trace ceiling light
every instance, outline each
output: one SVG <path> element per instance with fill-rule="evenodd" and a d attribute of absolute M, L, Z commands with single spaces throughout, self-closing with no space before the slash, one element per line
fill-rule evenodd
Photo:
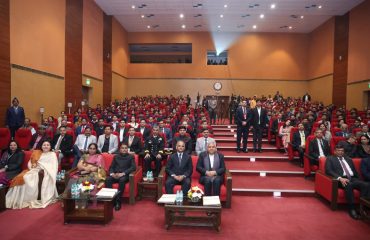
<path fill-rule="evenodd" d="M 253 29 L 256 29 L 257 27 L 257 25 L 253 25 Z"/>
<path fill-rule="evenodd" d="M 226 4 L 225 3 L 224 8 L 227 8 L 229 6 Z"/>
<path fill-rule="evenodd" d="M 299 17 L 302 19 L 305 17 L 303 15 Z"/>
<path fill-rule="evenodd" d="M 277 4 L 271 4 L 270 7 L 271 9 L 275 9 L 276 5 Z"/>
<path fill-rule="evenodd" d="M 263 19 L 264 18 L 264 14 L 260 14 L 260 18 Z"/>
<path fill-rule="evenodd" d="M 289 25 L 289 29 L 292 29 L 294 27 L 290 26 Z"/>
<path fill-rule="evenodd" d="M 220 18 L 223 18 L 224 17 L 222 13 L 220 16 Z"/>
<path fill-rule="evenodd" d="M 131 8 L 134 9 L 137 7 L 134 5 L 132 5 Z"/>
<path fill-rule="evenodd" d="M 216 27 L 221 28 L 221 26 L 219 25 Z"/>
<path fill-rule="evenodd" d="M 319 5 L 318 8 L 321 9 L 322 7 L 322 5 Z"/>
<path fill-rule="evenodd" d="M 184 18 L 184 14 L 181 13 L 179 16 L 180 18 Z"/>
<path fill-rule="evenodd" d="M 186 25 L 183 24 L 181 27 L 184 29 L 186 28 Z"/>
<path fill-rule="evenodd" d="M 145 15 L 141 15 L 141 18 L 145 18 Z"/>
<path fill-rule="evenodd" d="M 152 27 L 149 25 L 146 27 L 149 29 Z"/>

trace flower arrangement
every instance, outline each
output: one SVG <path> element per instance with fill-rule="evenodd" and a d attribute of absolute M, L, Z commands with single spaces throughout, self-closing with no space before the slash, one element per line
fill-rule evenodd
<path fill-rule="evenodd" d="M 204 194 L 204 193 L 201 188 L 197 187 L 199 186 L 194 186 L 190 188 L 187 195 L 189 199 L 193 202 L 197 202 L 201 200 L 201 199 Z"/>
<path fill-rule="evenodd" d="M 81 185 L 82 185 L 81 187 L 82 191 L 87 192 L 85 191 L 90 191 L 94 189 L 94 185 L 89 181 L 83 181 Z"/>

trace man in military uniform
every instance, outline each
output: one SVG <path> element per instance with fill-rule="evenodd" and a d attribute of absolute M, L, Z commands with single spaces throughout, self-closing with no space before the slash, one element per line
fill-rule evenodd
<path fill-rule="evenodd" d="M 229 124 L 232 124 L 233 122 L 233 118 L 235 121 L 235 113 L 238 106 L 238 104 L 234 96 L 233 97 L 232 95 L 231 100 L 229 104 Z"/>
<path fill-rule="evenodd" d="M 152 130 L 152 135 L 146 139 L 144 146 L 144 157 L 145 167 L 146 171 L 151 171 L 151 162 L 155 160 L 155 167 L 154 176 L 157 177 L 159 173 L 161 166 L 161 162 L 164 157 L 164 140 L 163 138 L 159 136 L 159 127 L 155 125 Z"/>
<path fill-rule="evenodd" d="M 191 137 L 186 136 L 186 130 L 187 130 L 186 126 L 182 126 L 184 125 L 180 126 L 179 125 L 178 132 L 179 130 L 179 135 L 174 137 L 173 140 L 172 146 L 176 146 L 177 142 L 181 140 L 182 141 L 185 143 L 185 150 L 190 156 L 192 152 L 192 141 Z"/>
<path fill-rule="evenodd" d="M 216 117 L 217 100 L 216 96 L 213 96 L 212 98 L 208 100 L 208 109 L 210 120 L 210 124 L 216 124 L 216 119 L 217 115 Z"/>

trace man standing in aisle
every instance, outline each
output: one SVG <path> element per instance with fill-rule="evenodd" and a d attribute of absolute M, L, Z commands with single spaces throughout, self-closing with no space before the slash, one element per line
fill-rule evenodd
<path fill-rule="evenodd" d="M 24 124 L 25 118 L 25 113 L 23 108 L 19 106 L 19 101 L 17 98 L 13 98 L 12 102 L 12 106 L 7 109 L 6 118 L 6 124 L 8 128 L 9 128 L 11 133 L 11 137 L 14 138 L 15 134 L 16 131 Z"/>
<path fill-rule="evenodd" d="M 262 137 L 263 129 L 267 127 L 268 127 L 268 123 L 267 112 L 265 108 L 262 108 L 262 104 L 260 99 L 256 101 L 256 106 L 252 111 L 252 115 L 253 135 L 253 151 L 256 152 L 262 152 Z"/>
<path fill-rule="evenodd" d="M 248 152 L 247 145 L 248 134 L 249 134 L 250 121 L 252 117 L 251 111 L 247 108 L 247 101 L 243 100 L 241 104 L 236 111 L 235 117 L 235 121 L 237 125 L 237 151 L 239 154 L 241 150 L 240 148 L 241 142 L 240 144 L 242 137 L 243 139 L 243 152 Z"/>

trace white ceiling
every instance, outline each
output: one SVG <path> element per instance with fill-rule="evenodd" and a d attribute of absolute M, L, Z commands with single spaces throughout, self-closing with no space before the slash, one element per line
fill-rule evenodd
<path fill-rule="evenodd" d="M 107 15 L 114 15 L 117 19 L 128 32 L 145 32 L 150 31 L 167 32 L 190 31 L 211 31 L 234 32 L 288 32 L 307 33 L 312 31 L 332 16 L 344 14 L 364 0 L 257 0 L 253 1 L 245 0 L 94 0 L 103 10 Z M 275 10 L 270 8 L 271 4 L 276 4 Z M 184 14 L 184 19 L 179 17 L 180 14 Z M 264 14 L 264 18 L 260 19 L 260 14 Z M 184 30 L 181 25 L 187 25 Z M 227 3 L 227 8 L 223 7 Z M 223 18 L 219 17 L 222 13 Z M 257 28 L 253 29 L 254 24 Z"/>

